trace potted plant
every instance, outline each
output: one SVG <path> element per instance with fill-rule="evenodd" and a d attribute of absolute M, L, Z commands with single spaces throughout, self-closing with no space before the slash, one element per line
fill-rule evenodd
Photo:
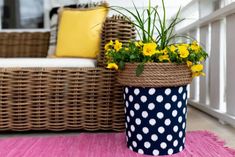
<path fill-rule="evenodd" d="M 132 15 L 136 22 L 132 22 L 136 27 L 140 40 L 136 41 L 132 41 L 128 44 L 124 45 L 119 41 L 111 41 L 105 45 L 107 60 L 108 64 L 107 68 L 119 70 L 118 80 L 124 87 L 123 94 L 125 107 L 126 127 L 126 136 L 128 148 L 141 154 L 152 155 L 168 155 L 180 152 L 184 149 L 185 139 L 187 105 L 187 85 L 191 83 L 193 77 L 204 75 L 202 62 L 209 56 L 199 44 L 196 40 L 188 43 L 176 43 L 178 35 L 173 33 L 175 27 L 180 21 L 179 17 L 180 9 L 177 13 L 175 18 L 171 22 L 167 24 L 164 0 L 162 0 L 163 8 L 163 17 L 161 18 L 157 7 L 151 7 L 151 3 L 149 0 L 149 6 L 141 15 L 134 4 L 135 13 L 120 7 L 111 7 L 116 11 L 125 16 L 123 12 L 116 9 L 122 9 Z M 146 14 L 148 16 L 140 16 Z M 153 35 L 157 32 L 157 36 Z M 126 18 L 131 21 L 127 16 Z"/>

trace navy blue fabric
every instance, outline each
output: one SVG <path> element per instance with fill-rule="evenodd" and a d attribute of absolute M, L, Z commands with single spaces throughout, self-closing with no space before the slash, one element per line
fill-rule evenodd
<path fill-rule="evenodd" d="M 185 138 L 186 120 L 187 106 L 186 108 L 187 94 L 187 89 L 185 85 L 181 87 L 165 88 L 148 88 L 126 87 L 124 89 L 124 95 L 126 119 L 126 132 L 127 144 L 128 148 L 132 150 L 141 154 L 152 155 L 168 155 L 178 153 L 184 149 Z"/>

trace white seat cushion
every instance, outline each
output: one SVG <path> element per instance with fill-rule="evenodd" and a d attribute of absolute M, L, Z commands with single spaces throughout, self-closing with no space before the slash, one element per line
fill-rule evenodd
<path fill-rule="evenodd" d="M 0 58 L 0 67 L 8 67 L 15 68 L 20 67 L 24 68 L 31 67 L 37 68 L 35 67 L 47 67 L 51 68 L 58 67 L 69 67 L 73 68 L 80 67 L 96 67 L 96 60 L 94 59 L 73 58 L 72 58 Z"/>

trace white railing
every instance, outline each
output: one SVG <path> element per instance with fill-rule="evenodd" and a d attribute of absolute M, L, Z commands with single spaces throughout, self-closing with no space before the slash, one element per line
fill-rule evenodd
<path fill-rule="evenodd" d="M 193 37 L 199 40 L 201 44 L 205 46 L 205 48 L 209 54 L 209 58 L 205 65 L 206 69 L 205 72 L 207 76 L 195 79 L 191 85 L 190 89 L 190 93 L 189 104 L 199 109 L 208 113 L 217 118 L 221 121 L 235 126 L 235 1 L 229 5 L 216 11 L 205 17 L 177 31 L 177 33 L 184 34 L 188 34 Z"/>

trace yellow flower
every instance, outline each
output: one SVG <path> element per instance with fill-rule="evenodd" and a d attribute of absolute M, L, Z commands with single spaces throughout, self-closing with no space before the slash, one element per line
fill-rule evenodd
<path fill-rule="evenodd" d="M 202 48 L 198 45 L 197 41 L 194 41 L 190 47 L 193 51 L 197 52 Z"/>
<path fill-rule="evenodd" d="M 192 42 L 192 45 L 198 45 L 198 42 L 196 40 Z"/>
<path fill-rule="evenodd" d="M 142 47 L 143 46 L 143 42 L 141 41 L 137 42 L 135 42 L 135 45 L 138 47 Z"/>
<path fill-rule="evenodd" d="M 106 44 L 104 48 L 105 48 L 105 51 L 111 50 L 110 49 L 113 45 L 113 41 L 111 40 L 110 42 Z"/>
<path fill-rule="evenodd" d="M 187 66 L 190 67 L 194 64 L 190 61 L 187 61 Z"/>
<path fill-rule="evenodd" d="M 163 56 L 159 56 L 159 60 L 160 62 L 165 61 L 170 61 L 169 56 L 170 55 L 161 55 Z"/>
<path fill-rule="evenodd" d="M 179 46 L 178 47 L 179 51 L 181 59 L 182 58 L 187 58 L 189 56 L 189 52 L 187 48 L 187 46 L 183 45 Z"/>
<path fill-rule="evenodd" d="M 181 46 L 189 47 L 189 44 L 181 44 Z"/>
<path fill-rule="evenodd" d="M 206 74 L 202 72 L 194 72 L 192 75 L 193 78 L 200 76 L 206 76 Z"/>
<path fill-rule="evenodd" d="M 157 55 L 158 54 L 162 53 L 162 51 L 158 50 L 156 50 Z"/>
<path fill-rule="evenodd" d="M 204 67 L 203 66 L 202 64 L 197 64 L 199 65 L 193 65 L 191 68 L 192 72 L 194 73 L 198 72 L 202 72 Z"/>
<path fill-rule="evenodd" d="M 166 49 L 162 50 L 162 52 L 165 56 L 166 55 L 168 54 L 168 50 L 165 48 Z"/>
<path fill-rule="evenodd" d="M 118 65 L 115 63 L 109 63 L 107 67 L 109 69 L 113 69 L 118 70 Z"/>
<path fill-rule="evenodd" d="M 143 54 L 146 56 L 150 56 L 150 57 L 156 53 L 157 51 L 156 52 L 157 44 L 155 43 L 146 43 L 148 44 L 144 44 L 143 50 Z"/>
<path fill-rule="evenodd" d="M 177 46 L 172 45 L 169 47 L 170 51 L 175 52 L 177 48 L 175 47 Z"/>
<path fill-rule="evenodd" d="M 122 47 L 122 43 L 117 40 L 115 40 L 115 42 L 114 49 L 118 52 Z"/>
<path fill-rule="evenodd" d="M 125 48 L 125 51 L 129 51 L 129 48 Z"/>

